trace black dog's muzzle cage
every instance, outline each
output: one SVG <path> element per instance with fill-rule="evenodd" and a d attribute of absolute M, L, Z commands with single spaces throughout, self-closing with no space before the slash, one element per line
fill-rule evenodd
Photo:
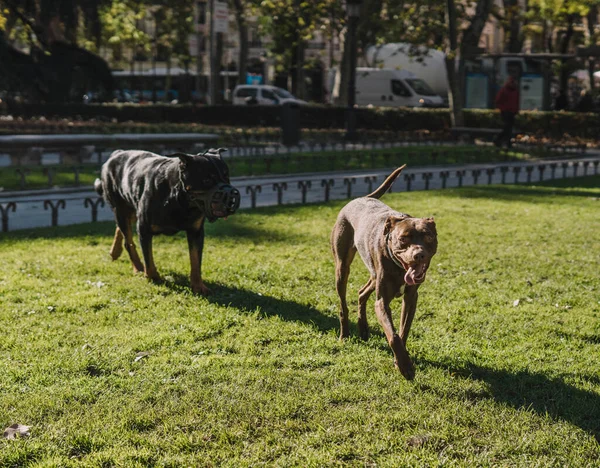
<path fill-rule="evenodd" d="M 202 211 L 210 222 L 213 222 L 220 217 L 225 217 L 234 214 L 240 206 L 241 196 L 239 190 L 229 184 L 224 183 L 220 183 L 211 189 L 201 192 L 190 192 L 186 191 L 186 195 L 189 202 L 197 206 Z"/>

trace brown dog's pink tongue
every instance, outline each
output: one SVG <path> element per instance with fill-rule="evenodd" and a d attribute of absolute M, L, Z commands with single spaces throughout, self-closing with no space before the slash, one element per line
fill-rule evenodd
<path fill-rule="evenodd" d="M 415 271 L 413 267 L 409 267 L 408 271 L 406 273 L 404 278 L 406 285 L 407 285 L 411 286 L 416 284 L 415 277 Z"/>

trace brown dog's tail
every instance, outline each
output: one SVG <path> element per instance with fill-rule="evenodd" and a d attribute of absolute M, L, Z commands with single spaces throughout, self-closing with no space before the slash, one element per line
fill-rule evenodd
<path fill-rule="evenodd" d="M 365 197 L 379 199 L 383 194 L 389 190 L 393 183 L 402 171 L 406 166 L 406 163 L 404 165 L 398 168 L 389 175 L 386 179 L 375 191 Z"/>

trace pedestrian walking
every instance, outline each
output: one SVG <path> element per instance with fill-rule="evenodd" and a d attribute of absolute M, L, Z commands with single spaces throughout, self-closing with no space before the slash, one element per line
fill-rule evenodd
<path fill-rule="evenodd" d="M 495 101 L 496 107 L 500 110 L 503 123 L 502 133 L 498 134 L 494 142 L 496 146 L 500 147 L 505 140 L 508 148 L 511 146 L 511 142 L 512 134 L 515 118 L 519 111 L 519 94 L 518 83 L 514 76 L 509 76 L 503 87 L 499 91 L 496 96 Z"/>

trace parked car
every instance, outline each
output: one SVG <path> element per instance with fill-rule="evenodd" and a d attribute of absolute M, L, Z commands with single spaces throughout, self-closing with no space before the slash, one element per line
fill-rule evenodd
<path fill-rule="evenodd" d="M 290 93 L 285 89 L 269 85 L 239 85 L 234 88 L 232 102 L 235 105 L 250 105 L 254 104 L 263 105 L 280 105 L 290 103 L 301 105 L 309 104 L 305 101 L 297 98 Z"/>

